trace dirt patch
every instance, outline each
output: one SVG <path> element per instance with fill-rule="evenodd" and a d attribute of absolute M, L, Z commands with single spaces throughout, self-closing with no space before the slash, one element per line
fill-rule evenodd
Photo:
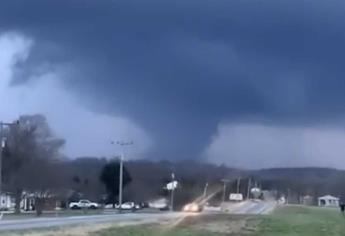
<path fill-rule="evenodd" d="M 253 218 L 245 216 L 240 216 L 216 215 L 218 216 L 205 217 L 205 218 L 200 220 L 200 222 L 194 225 L 193 228 L 199 229 L 204 231 L 208 231 L 214 233 L 234 234 L 243 233 L 250 231 L 254 228 L 257 223 Z"/>
<path fill-rule="evenodd" d="M 231 234 L 234 233 L 238 233 L 242 231 L 245 228 L 246 224 L 246 220 L 240 220 L 236 221 L 222 221 L 212 222 L 200 225 L 193 227 L 199 230 L 208 231 L 214 233 L 227 233 Z"/>
<path fill-rule="evenodd" d="M 173 227 L 183 228 L 187 228 L 198 231 L 231 235 L 234 234 L 240 234 L 238 233 L 245 234 L 254 231 L 259 222 L 259 218 L 249 216 L 233 215 L 224 214 L 218 215 L 220 214 L 214 215 L 187 216 L 177 224 Z M 164 221 L 166 222 L 161 222 L 161 225 L 164 229 L 168 225 L 174 224 L 174 222 L 168 221 Z"/>

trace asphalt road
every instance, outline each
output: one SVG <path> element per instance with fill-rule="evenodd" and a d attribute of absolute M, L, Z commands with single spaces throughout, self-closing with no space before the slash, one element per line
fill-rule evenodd
<path fill-rule="evenodd" d="M 243 201 L 245 202 L 236 203 L 232 203 L 228 202 L 223 204 L 221 208 L 221 211 L 226 212 L 232 214 L 266 214 L 272 211 L 276 206 L 276 202 L 274 201 Z"/>
<path fill-rule="evenodd" d="M 189 213 L 178 212 L 140 213 L 126 213 L 120 214 L 112 212 L 97 215 L 76 216 L 54 217 L 47 217 L 23 219 L 3 220 L 0 221 L 0 231 L 21 230 L 41 228 L 72 225 L 83 224 L 106 223 L 130 223 L 134 224 L 147 223 L 151 223 L 163 220 L 175 219 L 186 216 Z M 227 205 L 227 212 L 231 214 L 264 214 L 270 212 L 276 206 L 276 202 L 269 202 L 259 201 L 261 202 L 245 201 L 247 202 L 236 203 Z M 214 214 L 221 213 L 220 209 L 209 211 L 207 209 L 201 214 L 207 214 L 209 213 Z"/>
<path fill-rule="evenodd" d="M 276 204 L 276 202 L 272 201 L 261 201 L 257 202 L 251 201 L 246 201 L 239 207 L 235 209 L 232 213 L 237 214 L 266 214 L 273 210 L 275 208 Z"/>

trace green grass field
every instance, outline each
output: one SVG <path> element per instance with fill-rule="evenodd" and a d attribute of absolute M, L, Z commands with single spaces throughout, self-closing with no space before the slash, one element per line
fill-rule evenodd
<path fill-rule="evenodd" d="M 332 236 L 338 236 L 345 235 L 345 218 L 335 209 L 325 209 L 313 207 L 293 206 L 279 208 L 271 215 L 262 217 L 261 223 L 258 225 L 257 232 L 253 235 L 258 236 Z"/>
<path fill-rule="evenodd" d="M 218 236 L 241 235 L 248 232 L 248 229 L 252 227 L 257 220 L 252 220 L 247 216 L 219 215 L 208 215 L 199 217 L 195 216 L 188 217 L 176 225 L 174 222 L 167 222 L 163 224 L 141 225 L 137 226 L 115 227 L 104 229 L 89 235 L 92 236 Z"/>
<path fill-rule="evenodd" d="M 345 218 L 336 209 L 323 209 L 314 207 L 292 206 L 278 208 L 272 215 L 254 217 L 242 216 L 231 217 L 222 215 L 209 220 L 206 216 L 203 220 L 198 221 L 183 223 L 177 227 L 167 230 L 163 227 L 153 226 L 139 226 L 119 228 L 109 228 L 96 233 L 91 236 L 182 236 L 225 236 L 233 235 L 239 236 L 243 235 L 254 236 L 345 236 Z M 220 230 L 212 230 L 214 229 L 222 229 Z M 200 227 L 202 225 L 206 227 Z"/>
<path fill-rule="evenodd" d="M 209 235 L 216 236 L 224 236 L 227 234 L 218 233 L 214 233 L 210 234 L 210 232 L 206 231 L 192 229 L 184 228 L 166 229 L 160 227 L 152 226 L 146 226 L 148 225 L 139 227 L 138 226 L 132 227 L 115 228 L 111 228 L 92 234 L 92 236 L 211 236 Z"/>

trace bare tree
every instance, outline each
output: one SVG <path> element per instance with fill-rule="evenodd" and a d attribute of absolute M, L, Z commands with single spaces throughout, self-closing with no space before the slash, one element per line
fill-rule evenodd
<path fill-rule="evenodd" d="M 57 176 L 58 172 L 54 170 L 53 166 L 54 162 L 58 160 L 60 156 L 59 151 L 64 144 L 64 140 L 55 138 L 44 116 L 40 115 L 34 115 L 30 116 L 21 116 L 18 125 L 12 125 L 7 131 L 6 151 L 5 153 L 3 162 L 4 178 L 7 188 L 15 193 L 16 205 L 16 213 L 20 213 L 20 203 L 23 191 L 24 190 L 34 193 L 38 204 L 36 208 L 39 214 L 41 210 L 40 205 L 41 199 L 43 199 L 53 187 L 57 187 L 55 181 L 59 179 Z"/>

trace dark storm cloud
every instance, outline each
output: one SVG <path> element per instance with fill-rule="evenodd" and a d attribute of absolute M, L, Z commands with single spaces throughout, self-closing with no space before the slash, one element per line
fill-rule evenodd
<path fill-rule="evenodd" d="M 94 111 L 125 115 L 139 124 L 151 133 L 157 142 L 158 150 L 169 158 L 173 155 L 192 157 L 202 150 L 209 141 L 210 135 L 215 132 L 218 123 L 227 120 L 262 119 L 272 122 L 296 123 L 301 126 L 306 122 L 321 122 L 330 118 L 343 118 L 345 97 L 345 64 L 344 5 L 341 1 L 216 1 L 212 0 L 184 1 L 131 1 L 127 0 L 107 1 L 76 0 L 72 1 L 38 0 L 31 1 L 3 0 L 0 4 L 0 29 L 22 32 L 37 41 L 28 62 L 17 66 L 16 83 L 24 82 L 32 74 L 40 73 L 66 63 L 73 69 L 64 79 L 65 85 L 81 95 Z"/>

